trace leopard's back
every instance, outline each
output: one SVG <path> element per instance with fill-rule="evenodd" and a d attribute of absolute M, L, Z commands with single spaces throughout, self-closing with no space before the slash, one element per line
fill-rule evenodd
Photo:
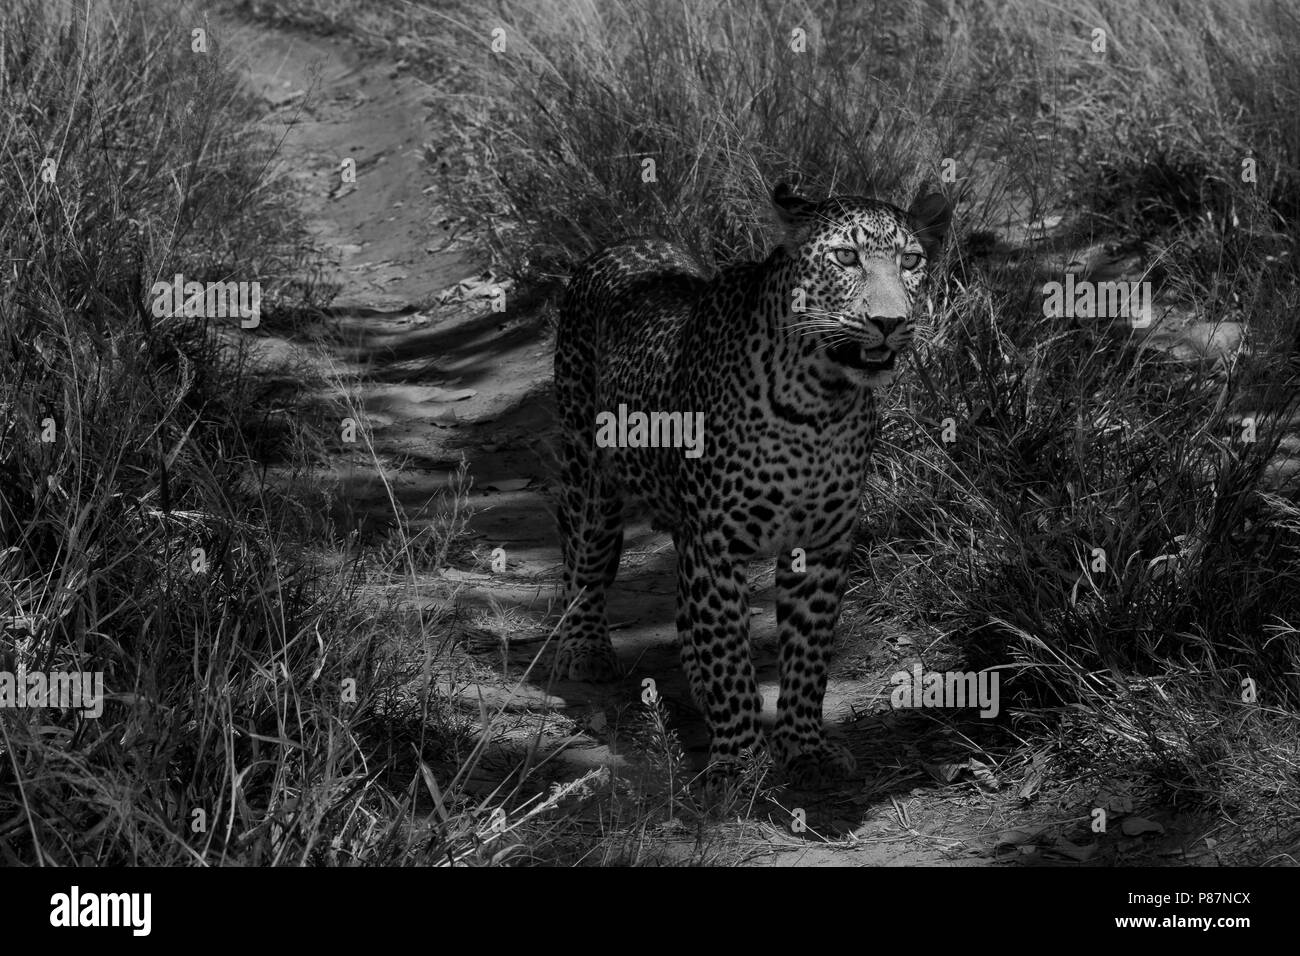
<path fill-rule="evenodd" d="M 598 414 L 617 414 L 620 408 L 646 413 L 679 410 L 692 362 L 683 351 L 684 329 L 711 280 L 699 262 L 682 247 L 656 238 L 638 238 L 611 245 L 594 254 L 575 270 L 560 308 L 555 357 L 555 389 L 565 444 L 591 447 L 593 460 L 629 502 L 648 510 L 659 526 L 670 527 L 677 522 L 676 476 L 682 451 L 666 448 L 595 448 Z"/>
<path fill-rule="evenodd" d="M 682 327 L 709 280 L 702 266 L 684 248 L 660 239 L 638 238 L 611 245 L 594 254 L 575 270 L 560 309 L 555 363 L 557 389 L 584 379 L 593 384 L 591 413 L 625 403 L 652 404 L 668 399 L 664 371 L 679 366 Z"/>

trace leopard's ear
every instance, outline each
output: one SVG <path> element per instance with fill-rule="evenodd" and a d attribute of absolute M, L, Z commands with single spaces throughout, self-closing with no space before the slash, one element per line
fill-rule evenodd
<path fill-rule="evenodd" d="M 930 193 L 925 195 L 918 195 L 909 208 L 908 217 L 912 229 L 923 248 L 928 260 L 933 261 L 938 257 L 950 227 L 953 210 L 951 203 L 940 193 Z"/>
<path fill-rule="evenodd" d="M 807 236 L 816 216 L 817 204 L 797 195 L 788 183 L 782 182 L 774 187 L 771 198 L 772 208 L 783 233 L 782 240 L 787 249 L 793 251 Z"/>

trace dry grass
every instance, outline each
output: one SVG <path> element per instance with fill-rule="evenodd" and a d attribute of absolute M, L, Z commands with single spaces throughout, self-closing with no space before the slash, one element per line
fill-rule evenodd
<path fill-rule="evenodd" d="M 292 289 L 301 243 L 288 202 L 264 176 L 271 157 L 254 128 L 260 108 L 243 99 L 214 37 L 206 55 L 190 52 L 190 30 L 204 22 L 181 4 L 135 2 L 90 8 L 23 0 L 0 10 L 0 152 L 9 171 L 0 183 L 0 243 L 6 263 L 0 279 L 0 670 L 100 672 L 109 696 L 98 720 L 70 710 L 7 708 L 0 712 L 0 858 L 15 864 L 395 863 L 481 856 L 476 807 L 453 785 L 433 803 L 420 780 L 425 761 L 440 767 L 475 730 L 437 716 L 442 704 L 427 692 L 406 692 L 412 665 L 393 657 L 383 641 L 397 610 L 372 598 L 371 583 L 405 573 L 408 556 L 355 546 L 320 562 L 319 520 L 308 503 L 328 492 L 313 468 L 327 437 L 302 414 L 296 391 L 330 384 L 293 369 L 255 369 L 238 328 L 217 319 L 152 316 L 146 291 L 157 276 L 265 282 L 265 324 L 275 325 L 278 309 L 311 306 L 311 293 Z M 455 494 L 426 558 L 442 561 L 457 530 Z M 51 182 L 40 176 L 46 156 L 57 164 Z"/>
<path fill-rule="evenodd" d="M 1296 712 L 1300 704 L 1300 506 L 1294 487 L 1275 487 L 1269 470 L 1296 420 L 1300 135 L 1290 115 L 1300 89 L 1300 21 L 1284 3 L 1039 3 L 707 4 L 504 2 L 489 16 L 470 7 L 247 1 L 244 13 L 341 32 L 400 53 L 432 79 L 452 142 L 440 145 L 459 213 L 483 224 L 501 265 L 538 283 L 564 275 L 571 261 L 615 236 L 657 230 L 719 264 L 757 255 L 770 240 L 760 207 L 767 184 L 793 178 L 808 193 L 872 191 L 904 203 L 926 181 L 957 200 L 961 227 L 937 279 L 928 340 L 890 404 L 869 503 L 860 594 L 888 594 L 893 627 L 927 623 L 974 664 L 1011 664 L 1009 728 L 1064 775 L 1138 777 L 1171 806 L 1234 820 L 1231 860 L 1274 861 L 1295 853 Z M 383 548 L 340 552 L 327 570 L 307 552 L 320 544 L 301 498 L 267 483 L 261 463 L 274 458 L 309 487 L 320 436 L 289 414 L 224 333 L 188 320 L 153 321 L 141 306 L 152 276 L 289 278 L 299 243 L 247 131 L 256 113 L 238 97 L 219 50 L 199 61 L 177 40 L 196 24 L 179 4 L 133 0 L 80 21 L 69 7 L 19 0 L 0 12 L 3 146 L 0 300 L 0 594 L 6 664 L 103 672 L 113 695 L 101 720 L 23 711 L 0 713 L 0 855 L 14 863 L 390 863 L 719 861 L 719 820 L 747 815 L 766 798 L 761 767 L 733 793 L 702 799 L 660 708 L 639 715 L 636 782 L 593 778 L 548 791 L 523 769 L 486 794 L 467 782 L 502 745 L 500 712 L 470 722 L 430 688 L 445 655 L 447 623 L 368 600 L 376 581 L 413 585 L 418 568 L 446 561 L 460 520 L 455 493 L 434 536 L 399 527 Z M 1055 213 L 1071 246 L 1107 241 L 1141 258 L 1163 298 L 1205 319 L 1239 321 L 1250 346 L 1218 364 L 1170 364 L 1126 328 L 1042 317 L 1043 245 L 992 249 L 992 237 Z M 419 637 L 423 661 L 394 659 L 380 636 L 397 626 Z M 205 576 L 189 571 L 194 546 L 210 556 Z M 1258 418 L 1257 441 L 1241 441 L 1242 416 Z M 47 155 L 59 163 L 55 184 L 38 175 Z M 1240 700 L 1245 678 L 1259 687 L 1258 704 Z M 58 441 L 40 441 L 43 419 L 55 419 Z M 287 284 L 274 307 L 300 306 Z"/>

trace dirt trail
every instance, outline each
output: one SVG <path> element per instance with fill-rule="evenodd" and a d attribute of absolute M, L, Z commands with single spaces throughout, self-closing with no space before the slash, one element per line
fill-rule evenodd
<path fill-rule="evenodd" d="M 477 562 L 427 577 L 418 590 L 433 609 L 454 605 L 456 625 L 479 651 L 477 666 L 446 689 L 476 714 L 480 698 L 509 707 L 522 741 L 540 726 L 559 753 L 559 776 L 620 761 L 617 728 L 624 709 L 637 704 L 642 677 L 653 677 L 669 701 L 688 698 L 677 660 L 673 619 L 673 553 L 667 538 L 636 522 L 629 526 L 620 577 L 610 601 L 616 648 L 630 675 L 614 687 L 549 682 L 545 665 L 513 695 L 511 688 L 538 649 L 554 612 L 560 562 L 550 504 L 551 338 L 540 310 L 516 302 L 495 313 L 483 297 L 485 266 L 447 239 L 455 226 L 440 218 L 437 180 L 424 156 L 426 142 L 438 142 L 427 89 L 417 79 L 387 63 L 364 59 L 344 44 L 265 27 L 225 24 L 228 48 L 242 48 L 249 84 L 268 103 L 267 128 L 282 144 L 279 167 L 294 180 L 315 240 L 331 254 L 325 278 L 342 289 L 331 308 L 329 358 L 360 391 L 380 461 L 391 474 L 405 465 L 392 488 L 408 515 L 420 516 L 431 498 L 446 488 L 464 454 L 472 481 L 470 526 Z M 835 845 L 792 835 L 750 849 L 755 862 L 794 865 L 986 865 L 993 862 L 993 837 L 1016 816 L 1011 795 L 937 785 L 924 768 L 962 753 L 937 725 L 881 711 L 889 674 L 918 660 L 922 649 L 860 621 L 848 621 L 828 695 L 827 719 L 856 753 L 867 783 L 817 800 L 817 816 Z M 774 606 L 771 565 L 755 565 L 751 574 L 755 657 L 768 711 L 776 700 Z M 360 519 L 392 514 L 385 489 L 364 455 L 336 462 L 343 495 Z M 707 740 L 702 722 L 690 707 L 682 707 L 677 730 L 695 758 L 702 758 Z M 342 183 L 340 163 L 349 156 L 356 164 L 356 185 Z M 297 346 L 264 335 L 262 344 L 273 351 Z M 491 556 L 503 548 L 506 570 L 492 571 Z"/>

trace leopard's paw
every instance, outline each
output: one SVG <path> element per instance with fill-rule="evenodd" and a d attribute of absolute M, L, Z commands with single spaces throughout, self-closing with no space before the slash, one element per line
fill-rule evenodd
<path fill-rule="evenodd" d="M 555 662 L 555 671 L 560 678 L 574 681 L 607 682 L 615 680 L 622 676 L 622 671 L 612 646 L 609 641 L 581 640 L 567 640 L 561 643 Z"/>
<path fill-rule="evenodd" d="M 787 784 L 797 789 L 818 789 L 841 783 L 853 775 L 856 769 L 856 761 L 848 749 L 821 736 L 817 739 L 802 741 L 774 739 L 773 751 L 782 767 Z"/>
<path fill-rule="evenodd" d="M 767 776 L 772 766 L 772 760 L 761 738 L 737 751 L 733 748 L 720 749 L 716 744 L 711 748 L 710 760 L 704 775 L 705 795 L 712 802 L 718 802 L 750 790 Z"/>

